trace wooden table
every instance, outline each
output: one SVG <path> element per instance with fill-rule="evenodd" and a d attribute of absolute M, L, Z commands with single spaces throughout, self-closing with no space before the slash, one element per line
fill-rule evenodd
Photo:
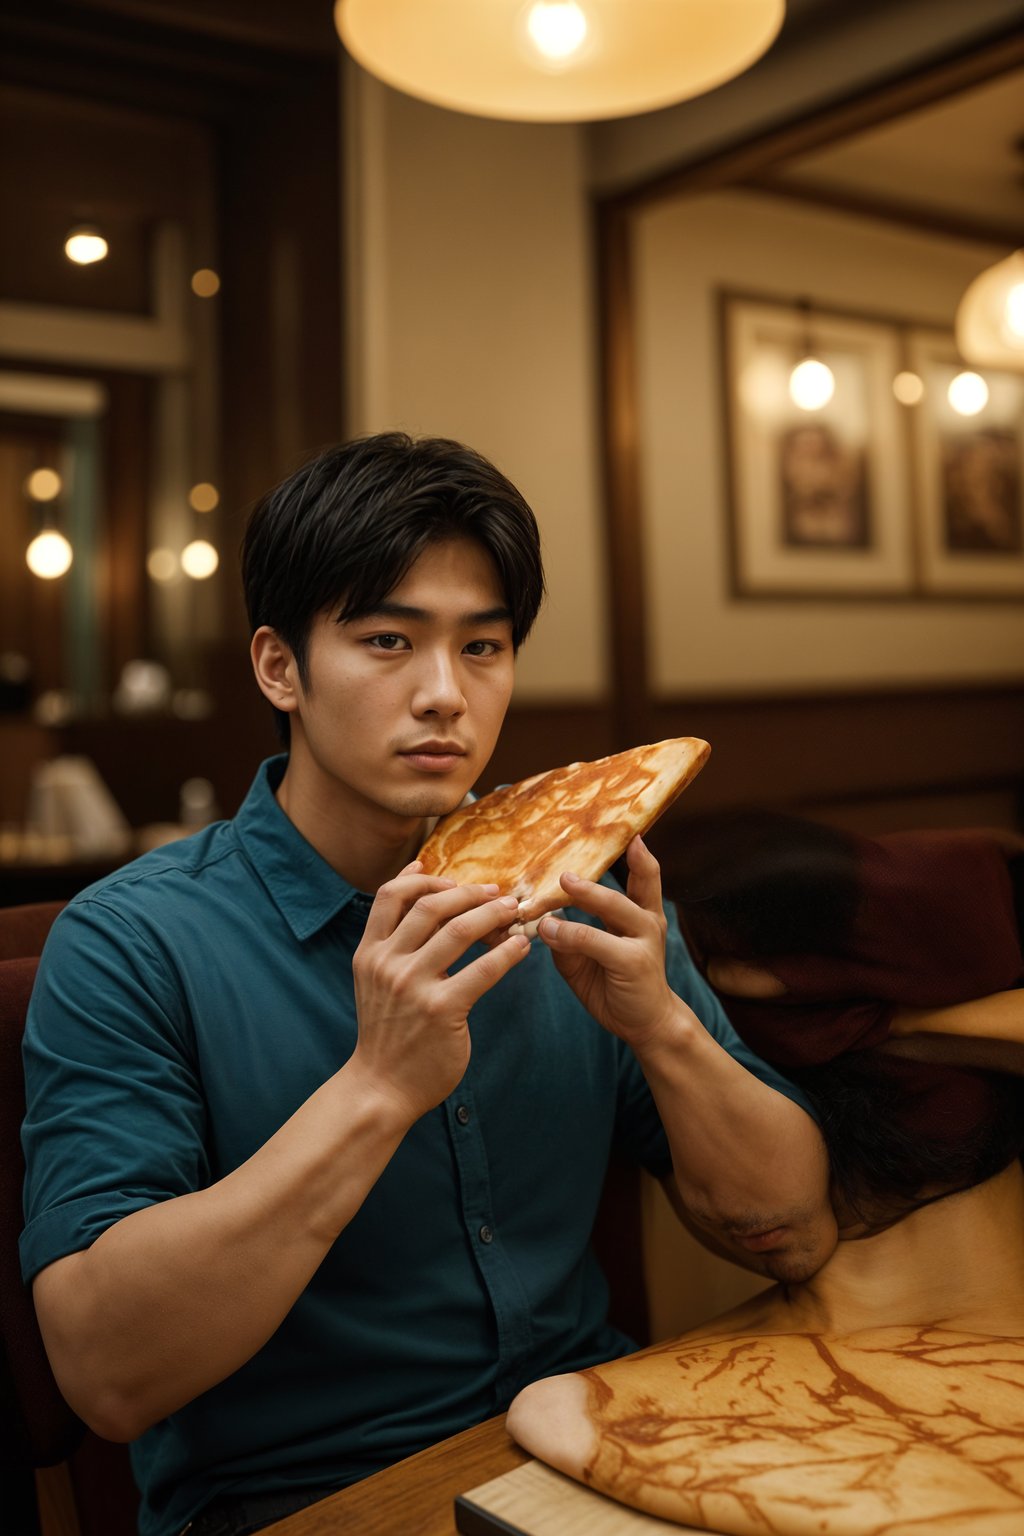
<path fill-rule="evenodd" d="M 530 1458 L 508 1437 L 503 1414 L 402 1461 L 267 1528 L 267 1536 L 367 1536 L 455 1536 L 454 1497 L 525 1463 Z"/>

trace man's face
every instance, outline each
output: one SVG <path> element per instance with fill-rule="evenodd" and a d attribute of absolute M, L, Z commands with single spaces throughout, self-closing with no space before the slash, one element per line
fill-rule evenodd
<path fill-rule="evenodd" d="M 307 688 L 292 673 L 297 707 L 291 717 L 292 744 L 290 770 L 300 769 L 310 790 L 339 810 L 375 807 L 403 818 L 435 817 L 458 806 L 490 759 L 512 691 L 514 666 L 511 619 L 491 556 L 477 543 L 460 539 L 428 547 L 374 614 L 338 624 L 334 611 L 318 616 L 310 632 Z"/>

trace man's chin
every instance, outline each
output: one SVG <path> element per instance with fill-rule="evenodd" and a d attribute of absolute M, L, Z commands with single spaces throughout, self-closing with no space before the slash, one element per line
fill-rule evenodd
<path fill-rule="evenodd" d="M 450 813 L 462 805 L 466 798 L 467 791 L 459 786 L 438 785 L 425 787 L 396 797 L 389 807 L 395 814 L 410 819 L 435 820 Z"/>

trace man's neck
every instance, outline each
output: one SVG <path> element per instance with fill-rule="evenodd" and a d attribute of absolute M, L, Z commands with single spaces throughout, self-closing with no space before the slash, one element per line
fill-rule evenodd
<path fill-rule="evenodd" d="M 973 1189 L 933 1202 L 875 1236 L 840 1242 L 831 1258 L 812 1279 L 789 1290 L 785 1308 L 815 1331 L 842 1333 L 906 1322 L 930 1322 L 967 1330 L 1024 1335 L 1024 1172 L 1017 1161 L 1001 1173 Z"/>
<path fill-rule="evenodd" d="M 401 817 L 363 801 L 357 805 L 324 795 L 309 775 L 294 771 L 290 761 L 277 791 L 277 802 L 298 830 L 330 866 L 356 889 L 372 894 L 414 859 L 437 818 Z"/>

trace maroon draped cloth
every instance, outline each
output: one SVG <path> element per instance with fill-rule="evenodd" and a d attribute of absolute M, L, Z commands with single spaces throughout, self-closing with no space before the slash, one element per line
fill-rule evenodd
<path fill-rule="evenodd" d="M 1009 863 L 1010 841 L 982 831 L 913 831 L 874 838 L 852 838 L 856 896 L 846 934 L 833 953 L 754 956 L 732 953 L 774 974 L 787 988 L 783 999 L 758 1001 L 728 996 L 721 999 L 738 1032 L 759 1055 L 785 1069 L 824 1064 L 850 1052 L 868 1051 L 885 1044 L 896 1009 L 943 1007 L 1024 985 L 1024 961 Z M 875 1053 L 877 1073 L 899 1081 L 903 1107 L 900 1118 L 907 1128 L 951 1140 L 962 1135 L 987 1114 L 990 1079 L 986 1073 L 916 1062 Z"/>

